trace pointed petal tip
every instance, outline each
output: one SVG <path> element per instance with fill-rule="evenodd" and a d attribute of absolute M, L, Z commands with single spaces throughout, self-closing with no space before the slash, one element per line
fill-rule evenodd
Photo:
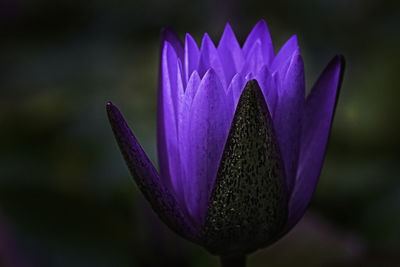
<path fill-rule="evenodd" d="M 257 23 L 253 28 L 253 30 L 256 29 L 262 29 L 264 31 L 268 32 L 269 35 L 269 28 L 267 22 L 266 23 L 265 19 L 260 19 Z"/>
<path fill-rule="evenodd" d="M 221 45 L 221 41 L 225 38 L 231 39 L 233 35 L 236 38 L 232 28 L 230 24 L 229 23 L 228 21 L 225 26 L 224 30 L 220 39 L 220 41 L 218 45 L 219 46 Z"/>
<path fill-rule="evenodd" d="M 165 59 L 167 63 L 170 59 L 171 61 L 171 56 L 174 60 L 176 59 L 180 59 L 179 54 L 180 51 L 175 47 L 173 43 L 172 43 L 167 40 L 165 40 L 163 45 L 162 52 L 161 56 L 163 61 Z"/>
<path fill-rule="evenodd" d="M 274 56 L 274 52 L 273 45 L 269 29 L 265 20 L 261 19 L 252 29 L 245 41 L 243 47 L 243 52 L 246 58 L 254 46 L 254 44 L 257 40 L 258 39 L 261 41 L 262 45 L 262 50 L 263 60 L 269 64 L 271 63 L 270 61 L 272 60 Z"/>
<path fill-rule="evenodd" d="M 194 70 L 190 76 L 189 80 L 193 79 L 194 76 L 196 76 L 196 80 L 197 79 L 201 80 L 200 76 L 197 70 Z"/>
<path fill-rule="evenodd" d="M 164 46 L 164 43 L 167 41 L 171 43 L 181 44 L 181 43 L 180 39 L 176 33 L 172 28 L 168 27 L 165 27 L 161 29 L 161 45 Z"/>
<path fill-rule="evenodd" d="M 224 31 L 229 30 L 229 31 L 233 31 L 231 26 L 229 22 L 227 22 L 225 26 Z"/>
<path fill-rule="evenodd" d="M 110 101 L 109 100 L 106 104 L 106 110 L 109 121 L 113 129 L 117 127 L 120 127 L 121 123 L 123 123 L 125 122 L 123 117 L 121 113 L 117 107 Z"/>
<path fill-rule="evenodd" d="M 344 55 L 340 54 L 336 55 L 336 57 L 339 62 L 340 66 L 340 75 L 339 86 L 341 86 L 343 79 L 344 73 L 346 66 L 346 61 Z"/>
<path fill-rule="evenodd" d="M 106 104 L 106 110 L 109 122 L 114 132 L 115 131 L 121 131 L 120 127 L 127 127 L 129 130 L 129 127 L 126 122 L 120 110 L 110 101 L 109 100 Z"/>
<path fill-rule="evenodd" d="M 218 74 L 213 68 L 209 68 L 201 78 L 201 83 L 207 83 L 211 82 L 212 83 L 216 83 L 222 86 L 220 78 Z"/>
<path fill-rule="evenodd" d="M 263 19 L 261 19 L 257 22 L 256 26 L 260 25 L 261 26 L 267 26 L 267 21 L 266 23 L 265 19 L 261 18 Z"/>
<path fill-rule="evenodd" d="M 345 59 L 343 55 L 341 54 L 337 54 L 331 59 L 330 64 L 336 64 L 340 65 L 341 68 L 343 68 L 345 64 Z"/>
<path fill-rule="evenodd" d="M 345 66 L 345 59 L 343 55 L 339 54 L 337 54 L 329 61 L 327 65 L 322 72 L 319 77 L 320 77 L 327 74 L 324 73 L 329 72 L 338 73 L 340 77 L 340 79 L 342 78 Z"/>
<path fill-rule="evenodd" d="M 185 43 L 190 39 L 192 41 L 197 44 L 196 40 L 194 38 L 191 34 L 187 32 L 185 35 Z"/>
<path fill-rule="evenodd" d="M 216 74 L 216 73 L 214 69 L 212 68 L 211 68 L 207 69 L 207 70 L 201 79 L 203 82 L 203 80 L 207 80 L 212 78 L 217 75 Z"/>
<path fill-rule="evenodd" d="M 336 54 L 329 62 L 326 68 L 326 69 L 333 68 L 340 68 L 342 73 L 345 66 L 345 59 L 343 55 L 341 54 Z"/>
<path fill-rule="evenodd" d="M 324 71 L 328 71 L 327 70 L 337 71 L 339 76 L 338 85 L 338 90 L 340 90 L 343 80 L 346 63 L 345 58 L 342 54 L 338 54 L 334 56 L 328 64 Z"/>
<path fill-rule="evenodd" d="M 108 116 L 110 116 L 111 110 L 114 106 L 111 101 L 107 101 L 106 104 L 106 111 Z"/>
<path fill-rule="evenodd" d="M 210 49 L 212 50 L 216 48 L 214 43 L 208 34 L 209 33 L 204 33 L 203 37 L 202 37 L 200 49 L 200 53 L 204 53 L 204 51 L 208 51 L 206 52 L 208 55 Z"/>
<path fill-rule="evenodd" d="M 173 48 L 173 46 L 168 40 L 164 40 L 162 45 L 163 49 L 164 52 L 166 49 Z"/>
<path fill-rule="evenodd" d="M 206 76 L 215 75 L 215 70 L 213 68 L 209 68 L 206 72 L 205 74 L 205 78 Z"/>
<path fill-rule="evenodd" d="M 331 61 L 330 65 L 331 64 L 338 68 L 339 75 L 338 79 L 337 88 L 337 92 L 334 107 L 335 105 L 335 112 L 339 97 L 343 81 L 345 68 L 346 63 L 345 60 L 344 56 L 340 54 L 337 54 Z"/>
<path fill-rule="evenodd" d="M 107 101 L 106 103 L 106 107 L 109 108 L 115 107 L 115 106 L 111 101 Z"/>
<path fill-rule="evenodd" d="M 113 110 L 118 110 L 114 104 L 110 101 L 107 101 L 106 104 L 106 109 L 108 114 L 109 112 L 109 116 L 110 114 Z"/>
<path fill-rule="evenodd" d="M 293 42 L 298 46 L 299 46 L 298 41 L 298 39 L 297 34 L 292 35 L 290 38 L 289 38 L 287 42 Z"/>
<path fill-rule="evenodd" d="M 190 40 L 188 39 L 195 41 L 193 37 L 190 33 L 186 33 L 185 36 L 185 42 L 186 44 L 187 40 Z"/>
<path fill-rule="evenodd" d="M 249 35 L 253 32 L 257 32 L 257 34 L 264 33 L 268 33 L 266 34 L 270 35 L 268 26 L 267 22 L 263 19 L 260 19 L 254 26 L 251 31 Z"/>
<path fill-rule="evenodd" d="M 183 46 L 182 42 L 177 34 L 171 28 L 167 27 L 161 30 L 161 53 L 165 47 L 165 43 L 167 42 L 171 43 L 170 44 L 174 49 L 179 57 L 179 58 L 183 58 Z"/>
<path fill-rule="evenodd" d="M 215 46 L 214 43 L 210 37 L 208 33 L 204 33 L 202 40 L 202 42 L 201 46 L 203 47 L 203 45 L 207 43 L 211 43 L 214 47 Z"/>

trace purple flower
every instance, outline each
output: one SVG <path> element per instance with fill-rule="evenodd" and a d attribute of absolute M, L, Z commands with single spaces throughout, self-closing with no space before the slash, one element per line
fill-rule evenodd
<path fill-rule="evenodd" d="M 159 88 L 158 137 L 159 174 L 143 151 L 117 108 L 109 102 L 107 108 L 109 119 L 120 148 L 128 166 L 137 184 L 156 212 L 167 225 L 182 236 L 204 246 L 213 253 L 223 255 L 244 254 L 269 245 L 288 232 L 302 217 L 310 201 L 321 171 L 344 65 L 343 57 L 335 56 L 322 73 L 306 99 L 304 67 L 296 36 L 291 37 L 275 55 L 267 24 L 262 19 L 253 29 L 241 47 L 228 23 L 217 47 L 206 33 L 199 48 L 191 36 L 187 33 L 184 45 L 170 29 L 163 32 L 162 41 Z"/>

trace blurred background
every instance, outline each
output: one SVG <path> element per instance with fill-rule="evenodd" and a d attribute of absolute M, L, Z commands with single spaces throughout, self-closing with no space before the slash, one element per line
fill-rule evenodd
<path fill-rule="evenodd" d="M 88 1 L 2 0 L 0 4 L 0 230 L 0 266 L 12 267 L 45 266 L 218 266 L 218 260 L 199 247 L 177 237 L 159 221 L 133 183 L 121 156 L 107 121 L 105 110 L 106 101 L 111 100 L 120 108 L 149 157 L 156 163 L 156 103 L 160 28 L 167 26 L 174 28 L 182 40 L 186 32 L 191 32 L 199 43 L 203 33 L 208 32 L 214 41 L 218 42 L 226 22 L 230 22 L 241 43 L 259 19 L 264 18 L 269 25 L 276 50 L 294 33 L 298 35 L 306 67 L 308 90 L 331 58 L 337 53 L 345 54 L 347 66 L 326 159 L 319 185 L 306 216 L 292 232 L 274 246 L 252 254 L 247 262 L 249 267 L 282 266 L 400 266 L 400 163 L 399 159 L 400 39 L 400 6 L 398 1 L 358 0 L 263 1 L 259 0 L 234 1 L 220 0 L 187 1 L 181 0 Z"/>

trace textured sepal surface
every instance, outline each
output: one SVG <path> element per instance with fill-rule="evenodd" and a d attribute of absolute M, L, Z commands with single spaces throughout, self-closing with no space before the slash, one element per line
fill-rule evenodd
<path fill-rule="evenodd" d="M 273 123 L 262 93 L 256 80 L 251 80 L 246 85 L 237 106 L 223 154 L 209 204 L 204 227 L 204 244 L 211 253 L 222 255 L 229 255 L 241 253 L 249 253 L 270 243 L 285 225 L 287 218 L 287 191 L 282 160 L 273 127 Z"/>
<path fill-rule="evenodd" d="M 114 134 L 120 149 L 133 178 L 139 188 L 151 205 L 153 209 L 162 220 L 173 230 L 180 235 L 190 240 L 198 243 L 199 238 L 198 235 L 199 231 L 194 228 L 183 208 L 179 204 L 169 188 L 162 182 L 156 170 L 147 156 L 137 141 L 135 137 L 119 111 L 110 101 L 107 105 L 107 113 Z"/>

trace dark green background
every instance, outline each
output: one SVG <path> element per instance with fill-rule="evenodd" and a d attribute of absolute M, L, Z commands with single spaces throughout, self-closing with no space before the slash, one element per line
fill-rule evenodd
<path fill-rule="evenodd" d="M 264 18 L 268 24 L 277 49 L 294 33 L 298 35 L 306 67 L 308 90 L 328 60 L 337 53 L 345 54 L 347 67 L 322 176 L 308 213 L 292 232 L 274 246 L 256 253 L 249 257 L 249 266 L 400 266 L 400 211 L 399 143 L 400 11 L 398 1 L 359 0 L 313 1 L 212 1 L 148 0 L 126 1 L 98 1 L 2 0 L 0 6 L 0 266 L 168 266 L 217 266 L 218 260 L 200 248 L 175 236 L 158 220 L 132 182 L 113 137 L 105 115 L 105 102 L 110 99 L 119 106 L 150 158 L 156 163 L 156 95 L 160 28 L 172 26 L 183 39 L 185 32 L 191 32 L 199 43 L 202 32 L 208 32 L 216 43 L 227 21 L 231 23 L 241 43 L 258 19 Z"/>

